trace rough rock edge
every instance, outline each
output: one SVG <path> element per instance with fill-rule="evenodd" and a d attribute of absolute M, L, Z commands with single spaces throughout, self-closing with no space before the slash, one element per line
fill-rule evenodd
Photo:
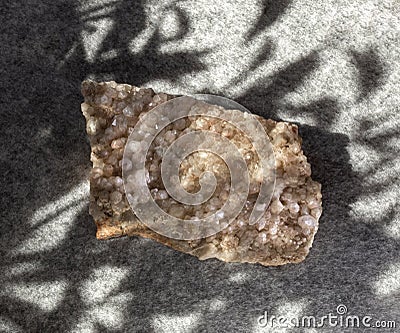
<path fill-rule="evenodd" d="M 231 261 L 226 259 L 222 253 L 216 252 L 206 255 L 207 251 L 208 243 L 196 248 L 192 248 L 187 241 L 170 239 L 154 232 L 138 220 L 134 215 L 128 219 L 115 221 L 112 217 L 103 219 L 94 219 L 97 226 L 96 238 L 101 239 L 106 239 L 124 236 L 139 236 L 155 240 L 176 250 L 196 256 L 202 260 L 214 257 L 223 261 Z M 294 259 L 283 258 L 272 261 L 268 260 L 264 261 L 254 260 L 231 260 L 234 262 L 242 262 L 259 263 L 268 266 L 276 266 L 288 263 L 297 263 L 302 261 L 306 258 L 311 247 L 316 233 L 318 229 L 318 222 L 319 218 L 317 218 L 317 224 L 312 234 L 308 240 L 306 246 L 303 247 L 304 255 Z M 89 96 L 93 97 L 96 92 L 96 88 L 100 85 L 109 84 L 111 83 L 97 83 L 89 80 L 82 83 L 82 93 L 85 98 L 85 103 Z M 308 182 L 311 182 L 318 187 L 317 195 L 321 207 L 321 185 L 308 177 Z M 297 125 L 286 123 L 294 131 L 297 133 Z M 168 100 L 177 96 L 164 94 Z M 134 90 L 140 90 L 140 88 L 124 84 Z M 81 108 L 87 121 L 89 115 Z M 278 122 L 268 119 L 267 121 L 276 125 Z M 301 145 L 301 139 L 298 135 L 298 140 Z M 111 108 L 105 112 L 113 112 Z M 149 111 L 152 108 L 147 105 Z M 264 117 L 259 119 L 265 121 Z M 92 192 L 91 194 L 91 200 L 93 200 Z M 116 84 L 114 81 L 112 84 Z M 92 102 L 91 104 L 97 104 Z"/>

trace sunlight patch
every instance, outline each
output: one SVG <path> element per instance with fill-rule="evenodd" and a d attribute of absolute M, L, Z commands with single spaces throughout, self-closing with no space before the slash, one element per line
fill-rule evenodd
<path fill-rule="evenodd" d="M 86 60 L 90 63 L 95 62 L 98 52 L 104 40 L 113 27 L 113 20 L 109 18 L 102 18 L 104 19 L 99 19 L 95 21 L 92 21 L 90 25 L 94 28 L 94 32 L 89 32 L 88 29 L 82 31 L 81 35 L 82 41 L 86 56 Z"/>
<path fill-rule="evenodd" d="M 125 315 L 128 303 L 132 301 L 133 298 L 131 293 L 123 292 L 125 293 L 119 293 L 114 296 L 110 296 L 103 298 L 104 302 L 97 303 L 90 306 L 79 319 L 75 327 L 71 332 L 83 332 L 88 333 L 97 332 L 98 323 L 102 326 L 111 329 L 121 329 L 126 321 L 127 319 Z"/>
<path fill-rule="evenodd" d="M 246 282 L 249 278 L 249 274 L 248 274 L 244 272 L 238 272 L 231 275 L 230 274 L 229 281 L 231 282 L 238 283 L 242 283 Z"/>
<path fill-rule="evenodd" d="M 64 239 L 73 225 L 76 216 L 81 212 L 83 208 L 87 206 L 87 200 L 85 200 L 89 194 L 89 184 L 85 182 L 74 188 L 66 195 L 60 199 L 49 204 L 37 210 L 33 216 L 30 224 L 38 226 L 33 231 L 30 238 L 25 241 L 18 247 L 16 251 L 21 254 L 37 253 L 38 252 L 47 251 L 56 248 Z"/>
<path fill-rule="evenodd" d="M 33 226 L 43 221 L 47 218 L 53 216 L 62 211 L 67 207 L 74 205 L 89 197 L 89 182 L 84 181 L 72 189 L 65 195 L 58 199 L 47 204 L 41 208 L 37 209 L 30 220 L 30 224 Z"/>
<path fill-rule="evenodd" d="M 9 319 L 4 317 L 0 317 L 0 332 L 10 332 L 15 333 L 24 332 L 24 330 L 19 326 L 15 323 L 13 322 Z"/>
<path fill-rule="evenodd" d="M 198 325 L 201 316 L 200 312 L 196 312 L 188 315 L 157 315 L 153 317 L 152 323 L 153 327 L 156 332 L 165 333 L 173 332 L 178 333 L 186 333 L 193 332 Z"/>
<path fill-rule="evenodd" d="M 124 317 L 121 311 L 121 305 L 118 303 L 112 304 L 107 302 L 107 303 L 95 307 L 89 311 L 89 315 L 95 320 L 93 321 L 99 322 L 103 326 L 110 328 L 111 327 L 115 329 L 122 328 L 124 321 Z"/>
<path fill-rule="evenodd" d="M 120 0 L 96 0 L 95 2 L 86 0 L 80 0 L 80 10 L 82 19 L 87 20 L 94 19 L 100 16 L 112 15 L 113 11 L 115 10 L 115 6 L 119 4 Z"/>
<path fill-rule="evenodd" d="M 400 263 L 392 265 L 389 269 L 382 273 L 378 279 L 373 285 L 374 288 L 377 295 L 382 296 L 388 296 L 393 294 L 400 293 Z"/>
<path fill-rule="evenodd" d="M 172 10 L 167 10 L 161 19 L 161 23 L 159 31 L 159 32 L 163 38 L 168 39 L 172 39 L 177 35 L 180 33 L 180 19 L 178 13 Z"/>
<path fill-rule="evenodd" d="M 363 173 L 370 171 L 371 165 L 377 165 L 380 161 L 380 157 L 377 153 L 373 148 L 366 145 L 355 142 L 351 142 L 348 146 L 347 150 L 348 150 L 350 157 L 350 162 L 353 167 L 354 171 L 358 172 Z"/>
<path fill-rule="evenodd" d="M 96 333 L 98 332 L 96 328 L 94 323 L 90 322 L 90 321 L 88 318 L 84 317 L 82 319 L 81 317 L 81 322 L 78 323 L 75 328 L 71 330 L 71 333 Z"/>
<path fill-rule="evenodd" d="M 133 54 L 142 52 L 143 51 L 148 42 L 156 31 L 155 27 L 151 25 L 149 25 L 134 37 L 129 43 L 129 49 Z"/>
<path fill-rule="evenodd" d="M 6 278 L 11 279 L 16 276 L 25 274 L 29 273 L 33 271 L 36 271 L 43 267 L 40 261 L 34 260 L 31 261 L 16 263 L 13 265 L 4 266 L 2 269 L 3 269 L 3 275 L 0 279 L 0 281 L 4 281 Z"/>
<path fill-rule="evenodd" d="M 0 294 L 14 297 L 22 301 L 30 303 L 38 307 L 45 312 L 49 312 L 56 308 L 60 303 L 62 301 L 64 292 L 67 286 L 67 281 L 62 281 L 43 282 L 37 283 L 15 284 L 8 283 L 3 285 Z"/>
<path fill-rule="evenodd" d="M 220 311 L 226 308 L 226 302 L 222 300 L 218 299 L 212 299 L 209 305 L 209 309 L 211 312 L 215 312 Z"/>
<path fill-rule="evenodd" d="M 355 218 L 362 219 L 366 222 L 370 222 L 379 221 L 385 218 L 397 205 L 398 199 L 393 193 L 397 193 L 399 186 L 395 184 L 385 186 L 385 190 L 379 191 L 372 194 L 359 196 L 359 198 L 354 203 L 350 204 L 351 210 L 350 215 Z"/>
<path fill-rule="evenodd" d="M 92 273 L 90 277 L 83 285 L 81 289 L 81 296 L 85 303 L 90 304 L 104 302 L 109 295 L 114 292 L 118 290 L 119 285 L 129 272 L 129 269 L 122 267 L 105 265 L 99 268 L 95 269 Z"/>
<path fill-rule="evenodd" d="M 384 231 L 387 237 L 396 239 L 400 239 L 400 219 L 399 212 L 396 213 L 397 217 L 386 226 L 384 227 Z"/>

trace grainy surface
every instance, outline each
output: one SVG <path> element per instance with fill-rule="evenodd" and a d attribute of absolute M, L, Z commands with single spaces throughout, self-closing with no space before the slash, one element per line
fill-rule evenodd
<path fill-rule="evenodd" d="M 0 324 L 3 330 L 14 332 L 92 332 L 101 331 L 132 332 L 155 331 L 262 332 L 255 320 L 267 309 L 271 315 L 328 315 L 340 303 L 346 304 L 351 314 L 370 314 L 375 319 L 400 320 L 399 303 L 400 286 L 399 155 L 400 56 L 399 29 L 399 1 L 281 1 L 277 3 L 270 1 L 186 1 L 182 2 L 132 1 L 29 1 L 5 2 L 0 9 L 2 50 L 0 54 L 1 90 L 1 164 L 2 185 L 0 238 L 1 259 Z M 176 94 L 209 92 L 230 97 L 263 117 L 298 123 L 306 155 L 312 166 L 313 177 L 322 184 L 324 211 L 312 251 L 303 263 L 274 268 L 247 264 L 226 264 L 216 260 L 202 261 L 138 237 L 99 242 L 87 206 L 89 193 L 86 181 L 91 165 L 87 157 L 90 150 L 79 105 L 81 101 L 80 84 L 86 78 L 133 83 Z M 325 326 L 320 332 L 342 331 Z"/>
<path fill-rule="evenodd" d="M 148 237 L 180 251 L 194 255 L 202 259 L 216 258 L 229 262 L 249 262 L 275 266 L 303 261 L 308 253 L 318 229 L 318 221 L 322 212 L 321 185 L 311 179 L 311 167 L 303 153 L 296 125 L 255 116 L 265 136 L 250 138 L 233 125 L 237 123 L 229 113 L 226 121 L 210 116 L 226 112 L 224 108 L 185 97 L 173 100 L 183 109 L 198 110 L 209 116 L 187 117 L 171 123 L 157 134 L 146 155 L 146 169 L 149 176 L 144 179 L 153 199 L 162 210 L 173 216 L 187 220 L 216 214 L 226 202 L 230 192 L 231 180 L 239 184 L 243 179 L 243 171 L 238 179 L 234 179 L 233 170 L 228 169 L 222 159 L 208 152 L 197 152 L 182 161 L 179 168 L 181 186 L 191 193 L 199 192 L 199 174 L 206 171 L 211 172 L 218 181 L 212 197 L 202 204 L 195 206 L 186 206 L 170 197 L 161 178 L 161 162 L 165 163 L 164 151 L 180 138 L 191 133 L 214 133 L 232 142 L 243 157 L 249 180 L 245 203 L 229 226 L 206 237 L 196 237 L 189 241 L 163 237 L 148 227 L 145 220 L 139 220 L 130 207 L 128 201 L 128 194 L 136 201 L 143 194 L 130 190 L 130 182 L 139 182 L 131 171 L 138 158 L 129 158 L 132 145 L 128 138 L 142 117 L 174 96 L 113 81 L 100 83 L 87 80 L 82 83 L 82 92 L 84 99 L 81 108 L 86 120 L 86 131 L 90 140 L 92 168 L 90 176 L 90 199 L 89 210 L 97 227 L 96 238 L 105 239 L 127 235 Z M 270 202 L 255 203 L 260 191 L 263 166 L 254 145 L 256 140 L 269 142 L 274 158 L 270 160 L 275 175 L 271 190 Z M 260 204 L 265 206 L 264 211 L 257 224 L 250 224 L 250 213 Z M 154 119 L 151 128 L 161 126 L 161 119 Z M 233 152 L 225 147 L 226 158 L 233 158 Z M 226 222 L 218 215 L 217 226 Z M 123 167 L 132 177 L 123 176 Z M 238 208 L 240 200 L 236 199 L 234 205 Z M 177 106 L 170 106 L 169 115 Z M 139 149 L 135 143 L 133 150 L 137 153 Z M 193 146 L 193 139 L 187 143 Z M 194 146 L 195 150 L 202 148 Z"/>

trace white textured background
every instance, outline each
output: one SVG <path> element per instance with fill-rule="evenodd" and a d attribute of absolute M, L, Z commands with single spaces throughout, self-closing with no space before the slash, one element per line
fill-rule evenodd
<path fill-rule="evenodd" d="M 257 326 L 257 318 L 267 310 L 275 316 L 326 315 L 344 303 L 352 315 L 370 315 L 376 320 L 396 320 L 400 330 L 400 184 L 400 120 L 400 3 L 396 1 L 270 1 L 168 1 L 144 0 L 50 1 L 29 0 L 1 4 L 0 92 L 1 131 L 0 172 L 2 179 L 0 241 L 0 329 L 14 332 L 268 332 Z M 109 79 L 144 86 L 171 93 L 212 93 L 231 97 L 262 116 L 296 122 L 300 126 L 304 150 L 311 162 L 314 176 L 323 186 L 324 211 L 313 248 L 307 260 L 301 264 L 272 268 L 243 264 L 227 264 L 214 260 L 203 262 L 150 241 L 136 238 L 96 241 L 94 226 L 87 207 L 88 196 L 89 146 L 80 109 L 80 83 L 84 78 Z M 324 327 L 317 332 L 341 331 L 344 329 Z"/>

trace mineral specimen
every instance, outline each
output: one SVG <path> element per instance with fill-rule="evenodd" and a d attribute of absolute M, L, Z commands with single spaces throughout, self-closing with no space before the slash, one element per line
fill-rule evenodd
<path fill-rule="evenodd" d="M 81 107 L 86 120 L 86 128 L 90 141 L 93 166 L 90 177 L 90 212 L 97 226 L 97 238 L 104 239 L 126 235 L 147 237 L 178 250 L 204 259 L 215 258 L 229 262 L 250 262 L 265 265 L 277 265 L 300 262 L 307 256 L 318 228 L 318 221 L 322 213 L 320 184 L 311 179 L 311 168 L 301 149 L 301 139 L 296 125 L 257 117 L 272 144 L 275 158 L 276 179 L 270 203 L 265 207 L 263 215 L 255 224 L 249 223 L 250 214 L 255 205 L 260 189 L 259 169 L 260 161 L 250 139 L 233 126 L 220 119 L 204 116 L 191 116 L 177 120 L 162 129 L 149 148 L 146 158 L 146 182 L 152 196 L 161 209 L 174 217 L 186 220 L 200 219 L 219 212 L 229 194 L 231 180 L 227 166 L 222 159 L 210 152 L 200 151 L 192 154 L 180 164 L 179 173 L 181 185 L 189 193 L 196 193 L 199 189 L 199 176 L 206 171 L 213 172 L 217 182 L 214 194 L 208 201 L 195 206 L 180 203 L 174 199 L 166 189 L 161 178 L 161 164 L 164 152 L 175 140 L 190 132 L 204 130 L 216 133 L 232 141 L 244 157 L 250 176 L 249 194 L 243 209 L 230 225 L 213 235 L 197 239 L 185 240 L 170 238 L 154 231 L 137 218 L 129 204 L 122 171 L 132 169 L 132 160 L 123 158 L 128 138 L 140 119 L 152 109 L 177 97 L 163 93 L 156 94 L 153 90 L 112 82 L 83 81 L 82 92 L 85 100 Z M 197 106 L 209 111 L 222 112 L 223 108 L 204 103 Z"/>

